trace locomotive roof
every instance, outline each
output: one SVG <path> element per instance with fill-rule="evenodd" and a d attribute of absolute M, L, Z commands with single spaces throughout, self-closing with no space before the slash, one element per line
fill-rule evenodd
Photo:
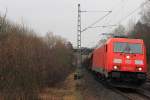
<path fill-rule="evenodd" d="M 141 39 L 136 39 L 124 38 L 111 38 L 107 40 L 107 43 L 112 42 L 124 42 L 137 43 L 143 43 L 143 40 Z"/>
<path fill-rule="evenodd" d="M 109 38 L 106 42 L 100 43 L 102 44 L 97 45 L 95 49 L 96 49 L 106 44 L 113 42 L 124 42 L 135 43 L 139 43 L 143 44 L 144 43 L 142 39 L 138 39 L 124 38 L 117 38 L 111 37 L 113 38 Z"/>

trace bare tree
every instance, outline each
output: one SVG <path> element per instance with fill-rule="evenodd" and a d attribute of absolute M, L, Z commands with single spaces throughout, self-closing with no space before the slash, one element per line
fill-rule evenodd
<path fill-rule="evenodd" d="M 34 92 L 41 89 L 42 87 L 53 86 L 57 83 L 63 81 L 72 70 L 71 64 L 72 62 L 72 54 L 71 49 L 66 46 L 66 40 L 58 36 L 52 34 L 48 34 L 44 37 L 40 37 L 36 36 L 34 31 L 22 25 L 14 24 L 6 20 L 7 31 L 4 31 L 0 33 L 0 82 L 0 92 L 9 92 L 13 93 L 17 92 L 20 93 L 24 92 L 29 93 Z M 6 27 L 0 27 L 4 29 L 1 30 L 5 30 Z"/>
<path fill-rule="evenodd" d="M 123 25 L 119 25 L 116 29 L 114 29 L 113 33 L 116 34 L 120 35 L 125 34 L 125 27 Z"/>

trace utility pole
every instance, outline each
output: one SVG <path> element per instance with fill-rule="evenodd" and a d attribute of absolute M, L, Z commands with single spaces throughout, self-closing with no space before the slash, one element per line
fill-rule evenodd
<path fill-rule="evenodd" d="M 93 26 L 102 20 L 112 12 L 113 11 L 82 11 L 79 3 L 78 6 L 78 18 L 77 22 L 78 20 L 77 25 L 77 65 L 76 72 L 74 76 L 74 79 L 79 79 L 83 76 L 82 71 L 82 54 L 81 39 L 81 33 L 89 29 L 90 28 L 104 27 L 108 27 L 106 26 L 99 26 L 91 27 Z M 81 27 L 81 13 L 87 13 L 88 12 L 104 12 L 108 14 L 106 14 L 97 20 L 93 23 L 87 27 L 83 29 Z M 108 26 L 112 26 L 114 25 L 110 25 Z"/>
<path fill-rule="evenodd" d="M 78 4 L 78 18 L 77 22 L 78 20 L 77 25 L 77 58 L 76 65 L 77 63 L 76 70 L 76 74 L 75 72 L 74 79 L 76 80 L 81 78 L 82 77 L 81 73 L 82 61 L 82 57 L 81 44 L 81 11 L 80 4 Z"/>
<path fill-rule="evenodd" d="M 78 56 L 77 63 L 77 67 L 81 68 L 82 59 L 81 48 L 81 11 L 80 4 L 78 4 L 78 21 L 77 25 L 78 23 L 77 28 L 77 47 L 78 53 L 77 51 L 78 55 L 76 56 Z"/>

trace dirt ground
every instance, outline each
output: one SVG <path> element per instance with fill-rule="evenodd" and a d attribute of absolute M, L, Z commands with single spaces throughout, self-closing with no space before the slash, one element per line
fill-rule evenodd
<path fill-rule="evenodd" d="M 80 80 L 74 80 L 74 73 L 72 73 L 66 78 L 65 82 L 61 83 L 62 84 L 56 87 L 58 88 L 48 88 L 44 89 L 40 95 L 40 98 L 43 100 L 125 100 L 119 94 L 115 94 L 117 93 L 111 91 L 95 80 L 91 74 L 87 71 L 85 70 L 83 71 L 84 77 Z"/>
<path fill-rule="evenodd" d="M 82 84 L 81 94 L 83 98 L 83 100 L 125 100 L 123 97 L 118 94 L 117 94 L 114 92 L 108 89 L 106 88 L 108 87 L 103 86 L 100 82 L 96 81 L 94 77 L 89 72 L 85 70 L 84 73 L 84 78 L 82 83 L 83 85 Z"/>
<path fill-rule="evenodd" d="M 57 84 L 58 85 L 53 88 L 48 88 L 44 89 L 40 95 L 40 99 L 45 100 L 82 100 L 80 96 L 80 92 L 78 91 L 76 91 L 76 84 L 74 80 L 74 73 L 71 73 L 66 79 L 63 83 Z"/>

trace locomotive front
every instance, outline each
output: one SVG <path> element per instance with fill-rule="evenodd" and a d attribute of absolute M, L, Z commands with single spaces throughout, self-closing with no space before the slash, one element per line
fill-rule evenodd
<path fill-rule="evenodd" d="M 143 40 L 137 39 L 128 39 L 114 38 L 108 43 L 109 51 L 108 55 L 107 55 L 109 59 L 108 63 L 109 77 L 113 80 L 129 82 L 134 82 L 139 84 L 143 84 L 145 82 L 146 78 L 147 67 L 146 60 L 146 51 Z"/>

